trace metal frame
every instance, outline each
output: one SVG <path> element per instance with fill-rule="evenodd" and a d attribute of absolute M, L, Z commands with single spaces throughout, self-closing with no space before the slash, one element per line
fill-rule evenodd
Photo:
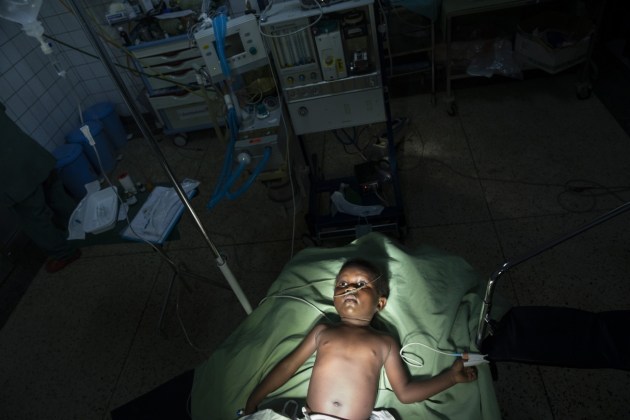
<path fill-rule="evenodd" d="M 213 253 L 218 267 L 247 314 L 252 313 L 252 307 L 229 267 L 225 258 L 219 252 L 215 245 L 211 240 L 206 230 L 170 167 L 149 126 L 144 119 L 138 106 L 128 90 L 110 57 L 105 47 L 95 31 L 89 23 L 84 8 L 77 7 L 76 0 L 70 0 L 69 3 L 83 30 L 88 36 L 100 59 L 105 66 L 109 74 L 115 82 L 121 94 L 144 138 L 148 141 L 186 210 L 191 216 L 195 224 Z M 166 260 L 174 271 L 169 288 L 169 294 L 173 283 L 178 274 L 182 277 L 177 266 L 166 256 Z M 160 324 L 163 322 L 161 317 Z"/>
<path fill-rule="evenodd" d="M 452 81 L 472 77 L 465 73 L 452 75 L 451 53 L 452 35 L 452 20 L 457 17 L 490 12 L 494 11 L 540 4 L 557 0 L 479 0 L 472 2 L 469 0 L 444 0 L 442 9 L 443 23 L 443 28 L 446 40 L 446 51 L 445 55 L 446 65 L 446 96 L 447 110 L 448 114 L 452 116 L 457 113 L 457 108 L 454 96 L 452 90 Z"/>
<path fill-rule="evenodd" d="M 561 237 L 551 241 L 532 251 L 519 257 L 510 260 L 506 260 L 502 265 L 493 272 L 488 281 L 478 322 L 478 327 L 476 339 L 477 348 L 481 348 L 482 343 L 487 333 L 492 334 L 490 314 L 492 307 L 492 303 L 495 287 L 500 277 L 510 269 L 578 235 L 629 210 L 630 210 L 630 201 L 598 217 L 592 221 Z"/>

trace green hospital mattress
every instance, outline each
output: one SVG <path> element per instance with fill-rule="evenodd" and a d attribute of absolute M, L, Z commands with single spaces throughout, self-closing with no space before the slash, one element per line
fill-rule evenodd
<path fill-rule="evenodd" d="M 388 271 L 391 292 L 386 307 L 378 316 L 377 327 L 388 330 L 403 346 L 414 341 L 445 352 L 475 351 L 475 334 L 485 283 L 467 262 L 460 258 L 426 246 L 411 250 L 378 233 L 371 233 L 346 246 L 335 248 L 308 248 L 297 254 L 285 267 L 268 292 L 267 297 L 215 351 L 210 358 L 196 369 L 191 398 L 192 419 L 234 419 L 238 409 L 243 408 L 250 393 L 260 380 L 284 357 L 296 347 L 316 323 L 337 319 L 332 300 L 334 277 L 345 260 L 358 257 L 370 260 Z M 410 404 L 401 404 L 391 390 L 384 372 L 381 376 L 376 407 L 386 409 L 400 419 L 500 419 L 500 414 L 488 365 L 479 365 L 478 381 L 457 385 L 423 402 Z M 304 401 L 315 356 L 313 354 L 286 384 L 270 395 L 260 408 L 282 406 L 281 402 L 292 399 Z M 432 376 L 451 366 L 455 358 L 418 346 L 409 350 L 424 362 L 422 367 L 409 366 L 411 376 L 420 378 Z M 306 300 L 310 304 L 292 297 Z"/>

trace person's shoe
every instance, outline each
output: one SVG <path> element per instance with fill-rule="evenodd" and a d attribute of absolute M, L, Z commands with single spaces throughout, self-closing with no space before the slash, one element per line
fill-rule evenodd
<path fill-rule="evenodd" d="M 80 249 L 76 249 L 69 257 L 61 259 L 51 259 L 46 262 L 45 268 L 48 273 L 54 273 L 59 271 L 63 269 L 68 265 L 78 259 L 81 255 Z"/>

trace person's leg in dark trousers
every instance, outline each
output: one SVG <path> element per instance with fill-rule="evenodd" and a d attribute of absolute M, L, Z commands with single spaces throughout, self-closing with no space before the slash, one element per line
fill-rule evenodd
<path fill-rule="evenodd" d="M 79 250 L 70 242 L 66 239 L 67 235 L 65 231 L 57 227 L 53 221 L 54 213 L 47 204 L 43 187 L 39 186 L 29 197 L 16 204 L 12 208 L 19 217 L 21 222 L 21 226 L 25 234 L 31 238 L 35 244 L 48 254 L 51 259 L 47 264 L 47 271 L 52 272 L 60 270 L 80 256 Z"/>
<path fill-rule="evenodd" d="M 78 203 L 67 193 L 61 180 L 54 170 L 46 181 L 45 181 L 43 186 L 46 202 L 53 212 L 53 222 L 57 227 L 67 233 L 69 220 Z"/>

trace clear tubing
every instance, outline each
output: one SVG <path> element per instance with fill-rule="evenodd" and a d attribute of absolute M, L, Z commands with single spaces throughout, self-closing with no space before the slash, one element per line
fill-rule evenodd
<path fill-rule="evenodd" d="M 72 84 L 68 77 L 68 73 L 61 63 L 59 59 L 60 55 L 58 50 L 53 51 L 50 47 L 52 53 L 48 54 L 50 64 L 53 68 L 56 74 L 65 82 L 67 86 L 69 91 L 73 97 L 76 103 L 78 113 L 80 122 L 82 127 L 84 125 L 84 121 L 82 108 L 81 101 L 79 97 L 76 92 L 77 83 Z"/>
<path fill-rule="evenodd" d="M 354 294 L 358 292 L 360 290 L 366 287 L 370 284 L 374 282 L 375 282 L 381 278 L 381 274 L 379 276 L 363 285 L 364 286 L 355 287 L 354 289 L 343 292 L 342 293 L 333 295 L 333 299 L 336 298 L 342 297 L 350 294 Z"/>

